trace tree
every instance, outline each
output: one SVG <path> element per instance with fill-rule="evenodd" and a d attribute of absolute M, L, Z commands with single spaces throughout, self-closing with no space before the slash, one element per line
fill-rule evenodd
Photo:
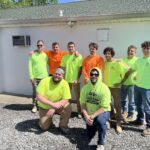
<path fill-rule="evenodd" d="M 4 9 L 8 8 L 23 7 L 34 5 L 39 5 L 54 4 L 58 4 L 58 0 L 0 0 L 0 8 L 4 8 Z"/>
<path fill-rule="evenodd" d="M 33 5 L 39 5 L 52 4 L 58 4 L 58 0 L 32 0 Z"/>
<path fill-rule="evenodd" d="M 11 8 L 15 5 L 14 4 L 12 1 L 8 0 L 0 0 L 0 8 Z"/>

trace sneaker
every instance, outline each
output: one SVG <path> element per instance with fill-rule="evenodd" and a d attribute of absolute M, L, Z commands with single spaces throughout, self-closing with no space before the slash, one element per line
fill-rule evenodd
<path fill-rule="evenodd" d="M 104 145 L 97 145 L 97 149 L 95 150 L 104 150 Z"/>
<path fill-rule="evenodd" d="M 123 120 L 126 122 L 131 122 L 135 121 L 135 118 L 132 117 L 128 117 Z"/>
<path fill-rule="evenodd" d="M 70 133 L 70 129 L 65 127 L 60 127 L 60 132 L 61 130 L 62 134 L 66 135 Z"/>
<path fill-rule="evenodd" d="M 121 125 L 120 124 L 116 124 L 116 131 L 119 135 L 120 134 L 123 132 L 122 129 Z"/>
<path fill-rule="evenodd" d="M 32 110 L 31 111 L 32 113 L 36 113 L 37 111 L 37 106 L 33 106 Z"/>
<path fill-rule="evenodd" d="M 150 136 L 150 128 L 146 128 L 143 132 L 142 135 L 146 137 L 149 136 Z"/>
<path fill-rule="evenodd" d="M 110 124 L 108 120 L 106 123 L 106 127 L 108 131 L 110 128 Z"/>
<path fill-rule="evenodd" d="M 130 123 L 137 126 L 142 127 L 145 125 L 144 122 L 139 122 L 138 120 L 134 120 L 136 121 L 130 122 Z"/>
<path fill-rule="evenodd" d="M 80 114 L 79 113 L 77 117 L 80 119 L 82 118 L 82 115 Z"/>

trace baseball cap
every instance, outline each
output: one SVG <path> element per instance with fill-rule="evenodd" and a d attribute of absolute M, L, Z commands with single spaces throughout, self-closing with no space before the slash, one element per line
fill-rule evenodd
<path fill-rule="evenodd" d="M 64 75 L 65 73 L 63 69 L 61 68 L 57 68 L 55 71 L 55 73 L 58 73 Z"/>

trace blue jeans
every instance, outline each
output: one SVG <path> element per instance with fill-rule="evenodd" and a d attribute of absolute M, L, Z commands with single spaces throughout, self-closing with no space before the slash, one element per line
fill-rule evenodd
<path fill-rule="evenodd" d="M 128 117 L 133 117 L 135 110 L 134 94 L 134 85 L 122 85 L 121 90 L 121 104 L 123 112 L 128 112 Z"/>
<path fill-rule="evenodd" d="M 110 112 L 105 112 L 101 114 L 95 118 L 92 126 L 87 125 L 87 135 L 88 139 L 91 139 L 95 136 L 96 132 L 97 130 L 98 132 L 98 144 L 100 145 L 104 145 L 104 141 L 106 133 L 107 128 L 106 127 L 106 122 L 108 121 L 110 114 Z"/>
<path fill-rule="evenodd" d="M 147 125 L 147 128 L 150 128 L 150 89 L 146 89 L 136 86 L 135 87 L 135 100 L 137 108 L 138 115 L 137 116 L 137 121 L 142 123 L 143 121 L 144 123 L 144 112 L 145 114 L 146 121 Z"/>

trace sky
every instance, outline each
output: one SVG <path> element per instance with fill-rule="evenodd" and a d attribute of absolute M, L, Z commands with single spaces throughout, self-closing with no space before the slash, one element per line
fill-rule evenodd
<path fill-rule="evenodd" d="M 79 0 L 58 0 L 59 3 L 63 3 L 72 2 L 81 1 Z"/>

